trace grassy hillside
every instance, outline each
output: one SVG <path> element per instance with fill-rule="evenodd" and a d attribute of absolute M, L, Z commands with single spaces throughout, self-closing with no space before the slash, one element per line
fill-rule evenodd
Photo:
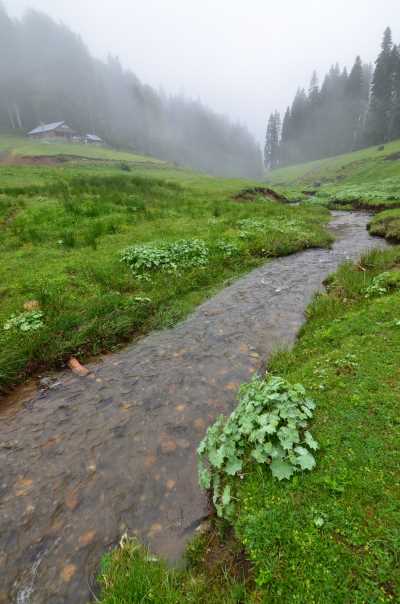
<path fill-rule="evenodd" d="M 34 372 L 60 366 L 73 354 L 83 360 L 90 355 L 110 350 L 121 343 L 157 327 L 170 326 L 223 284 L 271 257 L 290 253 L 310 246 L 327 245 L 331 239 L 324 228 L 328 215 L 325 209 L 292 207 L 254 196 L 248 201 L 234 200 L 235 196 L 242 188 L 255 185 L 245 181 L 216 179 L 169 167 L 129 165 L 129 171 L 118 163 L 105 166 L 96 162 L 82 163 L 77 161 L 59 166 L 0 165 L 0 354 L 0 390 L 4 390 Z M 122 253 L 128 247 L 133 247 L 123 262 Z"/>
<path fill-rule="evenodd" d="M 39 158 L 44 156 L 48 157 L 65 156 L 102 160 L 117 161 L 122 161 L 138 163 L 165 164 L 161 160 L 124 151 L 120 151 L 106 147 L 76 143 L 52 142 L 32 140 L 25 136 L 5 135 L 0 135 L 0 154 L 8 154 L 10 160 L 22 157 L 34 157 Z"/>
<path fill-rule="evenodd" d="M 312 199 L 319 202 L 328 203 L 332 206 L 362 208 L 375 210 L 380 209 L 400 207 L 400 139 L 382 147 L 374 147 L 348 154 L 304 164 L 275 170 L 268 174 L 268 182 L 279 190 L 287 191 L 292 198 L 307 199 L 312 192 Z"/>

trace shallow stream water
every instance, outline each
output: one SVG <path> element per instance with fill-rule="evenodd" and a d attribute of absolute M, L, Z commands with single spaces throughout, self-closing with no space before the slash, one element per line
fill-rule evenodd
<path fill-rule="evenodd" d="M 25 388 L 23 400 L 11 399 L 0 404 L 0 604 L 85 604 L 90 599 L 100 558 L 125 533 L 136 534 L 156 552 L 172 560 L 178 559 L 186 543 L 207 513 L 207 503 L 197 484 L 195 450 L 207 427 L 221 413 L 227 413 L 234 409 L 238 385 L 263 367 L 273 351 L 292 344 L 303 321 L 305 309 L 327 275 L 346 259 L 355 259 L 367 248 L 385 246 L 384 242 L 370 237 L 366 230 L 368 216 L 360 213 L 332 213 L 331 229 L 337 239 L 331 250 L 313 249 L 269 262 L 239 280 L 199 307 L 189 318 L 172 329 L 154 333 L 120 351 L 88 366 L 92 374 L 84 378 L 62 371 L 47 391 L 35 392 Z"/>

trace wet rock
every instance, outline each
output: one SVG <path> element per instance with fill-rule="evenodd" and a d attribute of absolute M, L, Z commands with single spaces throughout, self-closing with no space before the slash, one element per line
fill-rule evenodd
<path fill-rule="evenodd" d="M 62 580 L 67 583 L 69 583 L 75 574 L 77 570 L 77 566 L 73 564 L 69 564 L 63 567 L 61 574 Z"/>
<path fill-rule="evenodd" d="M 231 382 L 225 385 L 225 389 L 230 391 L 234 392 L 238 389 L 240 384 L 237 382 Z"/>
<path fill-rule="evenodd" d="M 79 545 L 83 547 L 84 547 L 92 543 L 96 535 L 96 533 L 94 530 L 90 530 L 85 533 L 79 537 Z"/>
<path fill-rule="evenodd" d="M 53 377 L 42 377 L 39 381 L 39 385 L 42 391 L 43 390 L 44 391 L 57 388 L 61 386 L 61 382 L 57 378 Z"/>
<path fill-rule="evenodd" d="M 79 505 L 79 500 L 78 491 L 75 489 L 71 490 L 70 490 L 66 493 L 65 500 L 65 504 L 67 508 L 71 511 L 75 511 Z"/>
<path fill-rule="evenodd" d="M 15 495 L 18 497 L 23 497 L 29 494 L 32 488 L 33 484 L 33 480 L 31 479 L 19 477 L 15 485 Z"/>
<path fill-rule="evenodd" d="M 177 442 L 171 439 L 170 440 L 166 440 L 162 441 L 160 445 L 161 451 L 164 454 L 169 454 L 174 452 L 177 448 Z"/>
<path fill-rule="evenodd" d="M 155 455 L 151 454 L 149 455 L 147 455 L 144 460 L 144 467 L 147 469 L 155 465 L 157 461 L 157 457 Z"/>
<path fill-rule="evenodd" d="M 71 358 L 68 362 L 68 367 L 77 375 L 84 377 L 88 376 L 90 372 L 87 368 L 82 365 L 81 364 L 76 358 Z"/>
<path fill-rule="evenodd" d="M 152 524 L 148 533 L 148 535 L 151 539 L 152 538 L 163 531 L 163 526 L 159 523 L 155 523 L 153 524 Z"/>
<path fill-rule="evenodd" d="M 211 523 L 209 520 L 205 520 L 200 523 L 196 529 L 195 529 L 197 533 L 205 533 L 209 531 L 211 527 Z"/>
<path fill-rule="evenodd" d="M 191 446 L 191 444 L 189 440 L 183 439 L 177 439 L 177 441 L 176 442 L 178 447 L 182 449 L 189 449 Z"/>
<path fill-rule="evenodd" d="M 197 418 L 194 422 L 193 424 L 196 430 L 200 432 L 201 432 L 206 429 L 206 424 L 203 418 Z"/>

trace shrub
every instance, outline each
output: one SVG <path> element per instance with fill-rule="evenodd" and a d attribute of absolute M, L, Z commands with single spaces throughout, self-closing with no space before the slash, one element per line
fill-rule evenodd
<path fill-rule="evenodd" d="M 205 242 L 197 239 L 191 240 L 182 240 L 170 243 L 158 245 L 145 245 L 131 246 L 125 249 L 121 255 L 121 261 L 127 264 L 130 268 L 135 276 L 141 278 L 148 278 L 148 273 L 161 271 L 166 272 L 175 272 L 179 269 L 190 268 L 197 266 L 204 266 L 208 263 L 209 252 Z"/>
<path fill-rule="evenodd" d="M 265 226 L 264 222 L 251 218 L 246 219 L 238 221 L 239 231 L 239 237 L 243 239 L 248 239 L 252 237 L 254 233 L 260 233 L 266 230 L 266 226 Z"/>
<path fill-rule="evenodd" d="M 390 292 L 395 290 L 400 289 L 400 271 L 393 270 L 395 271 L 386 271 L 374 277 L 370 285 L 366 288 L 365 293 L 366 298 L 383 295 Z"/>
<path fill-rule="evenodd" d="M 43 319 L 43 312 L 36 310 L 22 313 L 18 315 L 13 314 L 10 318 L 4 325 L 4 331 L 18 330 L 24 332 L 28 332 L 35 331 L 41 328 L 43 324 L 42 317 Z"/>
<path fill-rule="evenodd" d="M 297 471 L 313 469 L 316 462 L 310 450 L 318 450 L 318 445 L 307 428 L 308 421 L 313 416 L 314 402 L 306 396 L 305 388 L 301 384 L 292 385 L 279 377 L 271 377 L 267 379 L 256 378 L 241 387 L 239 393 L 239 405 L 227 420 L 222 415 L 208 430 L 198 449 L 199 459 L 199 484 L 206 489 L 212 489 L 213 501 L 219 516 L 230 518 L 235 511 L 229 478 L 242 472 L 246 464 L 252 460 L 269 465 L 273 476 L 279 480 L 288 479 Z"/>
<path fill-rule="evenodd" d="M 225 240 L 219 240 L 213 245 L 214 249 L 217 253 L 221 253 L 224 257 L 231 257 L 237 255 L 240 251 L 238 246 L 233 243 L 229 242 Z"/>

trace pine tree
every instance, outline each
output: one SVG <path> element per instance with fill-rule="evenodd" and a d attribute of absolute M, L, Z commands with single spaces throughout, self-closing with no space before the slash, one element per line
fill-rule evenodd
<path fill-rule="evenodd" d="M 394 46 L 392 52 L 392 66 L 393 72 L 392 87 L 392 99 L 390 115 L 389 133 L 390 139 L 400 138 L 400 50 L 398 46 Z"/>
<path fill-rule="evenodd" d="M 318 76 L 316 71 L 314 71 L 311 78 L 310 83 L 308 96 L 308 100 L 311 107 L 318 105 L 319 99 L 319 83 Z"/>
<path fill-rule="evenodd" d="M 346 87 L 347 105 L 346 107 L 349 132 L 351 139 L 352 150 L 356 149 L 361 146 L 364 126 L 364 121 L 367 105 L 365 98 L 364 70 L 360 56 L 357 56 L 354 64 L 347 81 Z"/>
<path fill-rule="evenodd" d="M 391 30 L 387 28 L 384 33 L 380 54 L 377 59 L 374 73 L 372 81 L 371 96 L 366 135 L 368 143 L 375 144 L 388 141 L 390 133 L 390 117 L 392 105 L 393 85 L 393 61 L 392 52 L 393 46 Z"/>
<path fill-rule="evenodd" d="M 279 162 L 280 147 L 280 143 L 281 121 L 279 112 L 276 111 L 270 115 L 268 123 L 266 135 L 266 139 L 264 153 L 264 161 L 266 169 L 273 169 L 278 166 Z"/>
<path fill-rule="evenodd" d="M 363 99 L 369 104 L 371 87 L 373 72 L 373 67 L 371 63 L 367 64 L 363 64 Z"/>
<path fill-rule="evenodd" d="M 282 143 L 288 142 L 290 140 L 290 136 L 291 116 L 290 107 L 287 107 L 284 117 L 282 125 L 281 137 Z"/>
<path fill-rule="evenodd" d="M 308 99 L 304 89 L 298 89 L 291 108 L 291 127 L 294 137 L 297 138 L 301 137 L 306 129 L 307 121 Z"/>
<path fill-rule="evenodd" d="M 290 150 L 291 128 L 291 116 L 290 107 L 287 107 L 282 124 L 279 157 L 280 164 L 283 165 L 290 163 Z"/>
<path fill-rule="evenodd" d="M 376 61 L 374 71 L 371 64 L 364 64 L 358 55 L 350 71 L 336 63 L 332 66 L 319 88 L 317 73 L 313 72 L 307 94 L 303 88 L 298 89 L 291 107 L 287 109 L 283 120 L 280 144 L 279 163 L 284 164 L 296 163 L 344 153 L 368 145 L 400 137 L 400 47 L 393 44 L 391 29 L 387 28 L 384 34 L 380 53 Z M 271 168 L 277 164 L 273 157 L 271 143 L 275 126 L 273 113 L 269 126 L 268 143 L 266 149 L 266 165 Z"/>
<path fill-rule="evenodd" d="M 363 95 L 363 80 L 364 76 L 363 73 L 363 67 L 362 62 L 360 56 L 357 56 L 354 64 L 347 81 L 347 93 L 350 98 L 357 100 L 361 99 Z"/>

